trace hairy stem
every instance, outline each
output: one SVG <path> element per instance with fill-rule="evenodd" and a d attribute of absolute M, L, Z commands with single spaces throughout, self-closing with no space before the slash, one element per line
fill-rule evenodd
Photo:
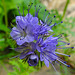
<path fill-rule="evenodd" d="M 67 0 L 63 13 L 62 20 L 64 18 L 68 5 L 70 1 L 71 0 Z"/>

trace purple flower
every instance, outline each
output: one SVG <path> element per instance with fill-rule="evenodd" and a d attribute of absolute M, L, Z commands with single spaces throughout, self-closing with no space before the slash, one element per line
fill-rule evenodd
<path fill-rule="evenodd" d="M 60 62 L 65 65 L 69 67 L 69 65 L 67 65 L 65 61 L 61 60 L 59 56 L 58 56 L 55 54 L 64 55 L 70 57 L 70 55 L 63 54 L 55 51 L 57 50 L 55 49 L 60 49 L 71 48 L 75 48 L 73 47 L 65 47 L 63 46 L 68 45 L 71 43 L 67 43 L 63 41 L 59 40 L 62 36 L 62 34 L 55 37 L 52 36 L 55 34 L 51 35 L 50 34 L 53 30 L 52 31 L 53 26 L 55 26 L 61 23 L 63 23 L 63 21 L 61 21 L 61 22 L 57 24 L 58 23 L 54 23 L 53 25 L 51 24 L 53 19 L 56 17 L 54 14 L 53 18 L 47 16 L 51 13 L 48 13 L 48 14 L 45 19 L 45 15 L 46 9 L 45 10 L 43 18 L 44 19 L 39 21 L 38 18 L 38 14 L 41 7 L 39 7 L 39 10 L 38 8 L 36 12 L 36 5 L 35 8 L 35 15 L 34 17 L 29 13 L 30 7 L 31 9 L 32 3 L 31 6 L 29 4 L 28 13 L 25 17 L 23 16 L 17 16 L 16 18 L 16 22 L 17 26 L 12 28 L 12 30 L 10 34 L 13 39 L 16 40 L 16 41 L 19 46 L 20 47 L 15 48 L 15 51 L 20 52 L 20 54 L 14 57 L 19 57 L 20 59 L 27 60 L 27 61 L 30 67 L 31 66 L 36 66 L 38 63 L 40 57 L 40 61 L 44 61 L 45 65 L 48 67 L 49 67 L 49 63 L 51 63 L 54 68 L 56 70 L 53 64 L 52 63 L 54 61 Z M 62 45 L 58 45 L 61 43 L 62 43 Z M 38 55 L 39 53 L 40 55 L 40 56 Z"/>
<path fill-rule="evenodd" d="M 37 65 L 39 60 L 38 55 L 37 56 L 34 52 L 36 49 L 36 44 L 32 42 L 30 43 L 25 43 L 17 48 L 15 48 L 15 51 L 20 52 L 22 52 L 18 55 L 16 56 L 15 57 L 19 57 L 20 59 L 24 59 L 24 61 L 28 60 L 28 64 L 31 66 L 36 66 Z M 14 57 L 13 57 L 13 58 L 14 58 Z"/>
<path fill-rule="evenodd" d="M 43 40 L 43 38 L 40 38 L 37 42 L 36 49 L 37 47 L 37 49 L 40 53 L 40 59 L 42 62 L 43 60 L 45 64 L 48 68 L 49 66 L 49 61 L 47 60 L 53 61 L 57 59 L 57 57 L 55 55 L 56 45 L 58 44 L 57 39 L 59 38 L 55 37 L 49 36 L 51 37 L 46 38 L 48 39 Z"/>
<path fill-rule="evenodd" d="M 62 53 L 56 52 L 56 49 L 63 49 L 63 48 L 59 48 L 65 45 L 69 45 L 70 44 L 63 41 L 59 41 L 59 37 L 53 37 L 53 35 L 52 35 L 44 40 L 43 38 L 39 38 L 39 40 L 37 41 L 36 45 L 37 44 L 36 47 L 38 51 L 40 52 L 40 61 L 44 61 L 45 64 L 46 66 L 49 67 L 49 63 L 51 63 L 53 67 L 54 67 L 52 63 L 53 61 L 58 61 L 64 64 L 64 65 L 69 66 L 69 65 L 65 64 L 66 62 L 64 62 L 56 54 L 64 55 L 70 57 L 70 55 L 62 54 Z M 63 45 L 57 46 L 57 44 L 60 42 L 62 43 L 65 43 Z M 65 47 L 65 48 L 73 48 L 73 47 Z M 55 69 L 55 68 L 54 69 Z"/>
<path fill-rule="evenodd" d="M 36 46 L 35 48 L 36 44 L 32 42 L 30 43 L 25 43 L 22 45 L 16 48 L 15 47 L 15 51 L 20 52 L 20 54 L 14 57 L 19 57 L 21 59 L 27 58 L 28 55 L 34 54 L 35 49 L 36 51 Z"/>
<path fill-rule="evenodd" d="M 29 56 L 28 60 L 29 66 L 36 66 L 38 63 L 39 59 L 37 55 L 33 54 Z"/>
<path fill-rule="evenodd" d="M 16 41 L 18 45 L 22 45 L 23 43 L 28 42 L 28 43 L 34 41 L 35 37 L 34 32 L 36 33 L 37 32 L 36 29 L 39 25 L 38 24 L 38 18 L 37 17 L 33 17 L 31 14 L 27 14 L 25 17 L 19 16 L 16 17 L 16 19 L 17 27 L 13 27 L 12 30 L 10 34 L 13 39 L 16 40 Z"/>

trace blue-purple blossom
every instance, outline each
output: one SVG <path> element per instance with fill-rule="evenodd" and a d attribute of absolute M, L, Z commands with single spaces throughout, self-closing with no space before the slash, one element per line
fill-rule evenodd
<path fill-rule="evenodd" d="M 49 63 L 51 63 L 53 67 L 54 67 L 52 63 L 54 61 L 58 61 L 62 63 L 67 66 L 70 66 L 66 64 L 65 63 L 67 62 L 63 62 L 56 54 L 64 55 L 70 57 L 70 55 L 63 54 L 55 51 L 57 50 L 55 49 L 64 49 L 62 48 L 58 48 L 63 46 L 64 45 L 57 46 L 58 42 L 60 42 L 64 43 L 65 46 L 65 44 L 69 45 L 71 43 L 67 43 L 63 41 L 59 41 L 59 37 L 53 37 L 53 35 L 52 35 L 48 37 L 44 40 L 43 38 L 39 38 L 36 44 L 37 44 L 36 47 L 37 49 L 40 53 L 40 61 L 44 61 L 45 65 L 48 67 L 49 67 Z M 74 47 L 69 47 L 71 48 L 72 48 Z M 68 48 L 68 47 L 64 47 L 67 48 Z"/>
<path fill-rule="evenodd" d="M 25 43 L 22 45 L 16 48 L 15 47 L 15 51 L 20 52 L 20 54 L 14 57 L 19 57 L 20 59 L 24 59 L 25 58 L 29 55 L 34 54 L 35 49 L 36 51 L 36 46 L 35 48 L 36 44 L 32 42 L 30 43 Z"/>
<path fill-rule="evenodd" d="M 28 60 L 29 66 L 36 66 L 38 63 L 39 59 L 37 55 L 33 54 L 29 56 Z"/>
<path fill-rule="evenodd" d="M 20 54 L 14 57 L 19 57 L 20 59 L 24 59 L 24 61 L 28 60 L 29 67 L 30 66 L 36 66 L 37 65 L 39 60 L 38 55 L 37 56 L 34 52 L 36 49 L 36 44 L 32 42 L 30 43 L 25 43 L 22 45 L 16 48 L 15 47 L 15 51 L 20 52 Z"/>
<path fill-rule="evenodd" d="M 18 45 L 22 45 L 23 43 L 28 42 L 28 43 L 34 41 L 35 37 L 34 32 L 37 33 L 36 29 L 39 25 L 38 24 L 38 18 L 37 17 L 33 17 L 31 14 L 27 14 L 25 17 L 19 16 L 16 17 L 16 20 L 17 26 L 12 28 L 12 30 L 10 34 L 13 39 L 16 40 L 16 41 Z"/>
<path fill-rule="evenodd" d="M 52 63 L 53 61 L 57 61 L 60 62 L 65 65 L 69 67 L 69 65 L 67 65 L 65 61 L 61 60 L 56 54 L 63 55 L 70 57 L 70 55 L 63 54 L 55 51 L 58 49 L 71 48 L 75 48 L 73 47 L 64 47 L 62 46 L 68 45 L 71 43 L 67 43 L 61 40 L 62 41 L 58 40 L 63 36 L 61 36 L 62 34 L 55 37 L 53 35 L 55 34 L 51 35 L 49 34 L 54 31 L 52 30 L 53 26 L 55 26 L 61 23 L 63 23 L 63 21 L 61 21 L 61 22 L 57 24 L 58 23 L 54 23 L 53 25 L 51 24 L 53 19 L 56 17 L 54 14 L 53 18 L 49 17 L 48 19 L 48 15 L 50 14 L 49 12 L 45 19 L 43 17 L 43 21 L 38 19 L 38 14 L 41 7 L 39 7 L 39 8 L 36 12 L 36 5 L 35 8 L 35 14 L 34 18 L 29 12 L 30 9 L 32 5 L 32 3 L 30 7 L 29 5 L 28 14 L 25 16 L 21 16 L 21 15 L 16 17 L 16 22 L 17 26 L 12 28 L 12 30 L 10 34 L 13 39 L 16 40 L 17 44 L 18 45 L 19 45 L 16 49 L 15 47 L 15 51 L 20 52 L 20 54 L 14 57 L 19 57 L 21 59 L 27 60 L 28 64 L 31 66 L 36 66 L 38 63 L 40 59 L 40 61 L 44 61 L 44 62 L 47 67 L 49 67 L 49 63 L 51 63 L 55 70 L 56 70 L 53 64 Z M 63 45 L 59 45 L 59 42 L 63 43 Z M 46 8 L 45 11 L 46 13 Z"/>

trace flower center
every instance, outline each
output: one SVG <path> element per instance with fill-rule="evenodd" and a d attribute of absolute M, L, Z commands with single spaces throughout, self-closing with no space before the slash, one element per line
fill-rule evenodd
<path fill-rule="evenodd" d="M 24 28 L 26 29 L 23 29 L 22 33 L 21 31 L 21 36 L 20 40 L 24 39 L 26 36 L 27 35 L 26 32 L 27 27 Z"/>

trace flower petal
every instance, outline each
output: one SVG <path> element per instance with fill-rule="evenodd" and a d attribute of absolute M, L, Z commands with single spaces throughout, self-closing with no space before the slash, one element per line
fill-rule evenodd
<path fill-rule="evenodd" d="M 49 67 L 49 61 L 48 60 L 44 58 L 44 62 L 47 67 Z"/>
<path fill-rule="evenodd" d="M 12 38 L 16 40 L 16 39 L 20 38 L 21 34 L 20 36 L 20 31 L 15 27 L 13 27 L 11 33 L 10 34 Z"/>
<path fill-rule="evenodd" d="M 40 61 L 43 61 L 44 60 L 41 52 L 40 54 Z"/>
<path fill-rule="evenodd" d="M 33 17 L 31 20 L 31 24 L 33 25 L 37 25 L 38 23 L 38 18 L 37 17 Z"/>

